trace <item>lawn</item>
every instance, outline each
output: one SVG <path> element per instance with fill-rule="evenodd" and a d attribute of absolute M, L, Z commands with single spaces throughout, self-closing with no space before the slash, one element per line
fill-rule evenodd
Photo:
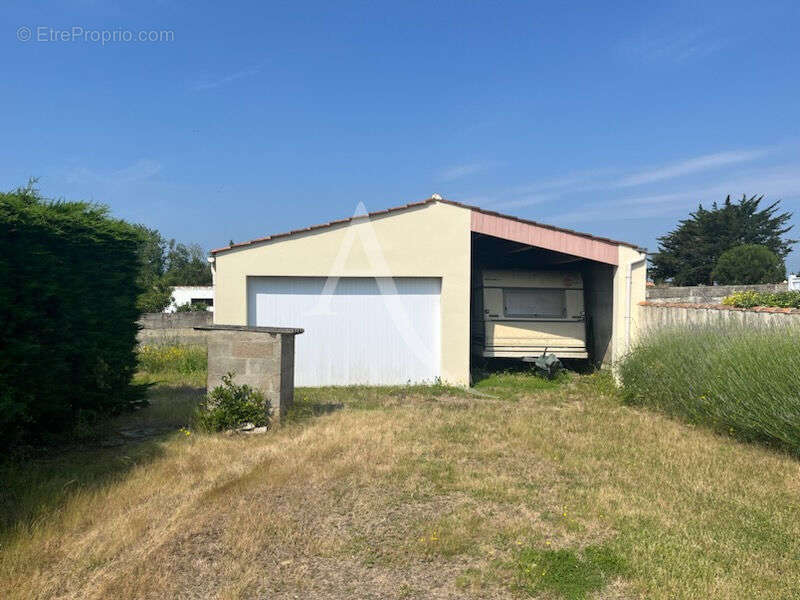
<path fill-rule="evenodd" d="M 620 401 L 608 374 L 570 375 L 552 384 L 520 373 L 486 374 L 471 392 L 443 387 L 301 389 L 287 425 L 263 435 L 205 435 L 182 430 L 203 390 L 161 383 L 151 389 L 152 406 L 115 423 L 116 429 L 155 431 L 152 437 L 111 447 L 80 447 L 3 469 L 0 596 L 4 598 L 484 598 L 792 598 L 800 587 L 800 470 L 798 461 L 780 452 L 738 441 Z"/>

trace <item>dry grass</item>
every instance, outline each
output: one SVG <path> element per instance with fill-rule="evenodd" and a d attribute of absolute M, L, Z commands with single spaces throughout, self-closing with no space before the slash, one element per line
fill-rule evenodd
<path fill-rule="evenodd" d="M 76 470 L 75 480 L 36 509 L 21 510 L 0 541 L 0 595 L 4 598 L 412 598 L 513 597 L 528 592 L 556 598 L 565 588 L 540 586 L 522 576 L 531 556 L 565 557 L 581 565 L 584 548 L 600 548 L 623 564 L 591 597 L 614 598 L 790 598 L 800 589 L 800 520 L 796 511 L 800 490 L 800 462 L 772 451 L 747 445 L 641 410 L 622 406 L 609 390 L 606 376 L 573 377 L 558 387 L 532 392 L 512 381 L 500 398 L 479 397 L 442 388 L 376 391 L 361 389 L 300 391 L 295 422 L 263 436 L 247 437 L 174 433 L 148 443 L 91 451 L 99 473 Z M 183 409 L 171 411 L 158 403 L 152 408 L 172 423 L 180 422 Z M 86 463 L 86 457 L 63 456 L 63 463 Z M 48 471 L 39 460 L 28 471 Z M 502 377 L 486 390 L 504 388 Z M 44 481 L 28 473 L 34 486 Z"/>

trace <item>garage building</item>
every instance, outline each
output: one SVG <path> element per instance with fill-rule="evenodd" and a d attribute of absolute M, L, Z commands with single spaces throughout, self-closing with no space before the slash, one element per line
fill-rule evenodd
<path fill-rule="evenodd" d="M 301 327 L 306 331 L 296 339 L 295 383 L 299 386 L 366 384 L 383 385 L 438 381 L 459 385 L 469 385 L 471 358 L 471 305 L 475 300 L 474 283 L 485 269 L 564 270 L 581 274 L 589 356 L 597 363 L 611 364 L 626 352 L 636 334 L 639 302 L 645 300 L 646 252 L 634 245 L 546 225 L 435 197 L 428 200 L 232 245 L 212 251 L 215 292 L 214 324 Z"/>

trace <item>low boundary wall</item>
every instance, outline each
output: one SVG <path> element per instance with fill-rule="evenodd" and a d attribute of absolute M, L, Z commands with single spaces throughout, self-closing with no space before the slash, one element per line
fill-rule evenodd
<path fill-rule="evenodd" d="M 789 285 L 785 282 L 774 284 L 707 286 L 663 287 L 652 287 L 647 289 L 646 293 L 647 301 L 657 303 L 665 302 L 678 303 L 707 304 L 718 304 L 726 297 L 736 292 L 753 291 L 771 293 L 787 291 Z"/>
<path fill-rule="evenodd" d="M 640 311 L 639 322 L 641 330 L 645 332 L 650 330 L 664 327 L 737 323 L 747 326 L 780 325 L 800 325 L 800 309 L 769 307 L 757 307 L 748 309 L 708 303 L 703 304 L 646 301 L 640 303 Z"/>
<path fill-rule="evenodd" d="M 141 328 L 138 333 L 137 338 L 140 344 L 151 345 L 206 345 L 207 332 L 202 330 L 196 330 L 195 327 L 206 327 L 212 325 L 213 319 L 213 313 L 206 311 L 196 312 L 156 313 L 148 313 L 142 314 L 138 322 Z"/>

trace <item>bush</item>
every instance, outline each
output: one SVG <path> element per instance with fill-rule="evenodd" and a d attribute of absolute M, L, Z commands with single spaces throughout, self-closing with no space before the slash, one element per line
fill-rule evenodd
<path fill-rule="evenodd" d="M 136 307 L 139 234 L 132 225 L 109 217 L 105 207 L 85 203 L 45 201 L 31 186 L 9 193 L 0 193 L 0 376 L 0 445 L 10 445 L 25 439 L 35 442 L 72 430 L 79 420 L 83 423 L 114 414 L 140 401 L 141 395 L 130 383 L 136 367 L 136 340 L 138 311 Z"/>
<path fill-rule="evenodd" d="M 137 300 L 137 307 L 141 313 L 159 313 L 169 306 L 172 300 L 172 287 L 160 279 L 153 283 L 149 284 L 145 291 L 140 294 Z"/>
<path fill-rule="evenodd" d="M 176 307 L 176 312 L 207 312 L 207 305 L 202 303 L 194 303 L 194 304 L 187 302 Z"/>
<path fill-rule="evenodd" d="M 796 376 L 800 369 L 800 330 L 795 326 L 768 326 L 749 328 L 739 324 L 722 327 L 695 327 L 658 330 L 645 336 L 619 367 L 623 397 L 631 404 L 649 406 L 748 440 L 766 441 L 800 453 L 800 379 Z"/>
<path fill-rule="evenodd" d="M 196 418 L 196 423 L 199 428 L 208 431 L 219 431 L 238 428 L 246 423 L 250 423 L 256 426 L 269 426 L 271 419 L 271 404 L 260 391 L 254 389 L 247 385 L 238 385 L 233 382 L 234 374 L 229 373 L 222 377 L 223 384 L 216 387 L 209 393 L 206 399 L 199 409 Z"/>
<path fill-rule="evenodd" d="M 207 349 L 203 346 L 182 346 L 176 345 L 168 346 L 146 345 L 140 347 L 138 353 L 139 370 L 151 373 L 175 372 L 182 374 L 190 374 L 204 372 L 207 368 Z"/>
<path fill-rule="evenodd" d="M 725 305 L 743 308 L 750 308 L 758 306 L 789 308 L 800 308 L 800 291 L 795 290 L 790 291 L 771 293 L 766 293 L 751 291 L 737 292 L 723 299 L 722 303 Z"/>
<path fill-rule="evenodd" d="M 761 305 L 763 294 L 755 291 L 745 291 L 743 292 L 737 292 L 726 297 L 722 301 L 722 305 L 732 306 L 742 308 L 750 308 Z"/>
<path fill-rule="evenodd" d="M 746 244 L 731 248 L 721 255 L 712 274 L 713 280 L 722 285 L 772 283 L 782 281 L 786 276 L 784 263 L 775 253 L 765 246 L 754 244 Z"/>

